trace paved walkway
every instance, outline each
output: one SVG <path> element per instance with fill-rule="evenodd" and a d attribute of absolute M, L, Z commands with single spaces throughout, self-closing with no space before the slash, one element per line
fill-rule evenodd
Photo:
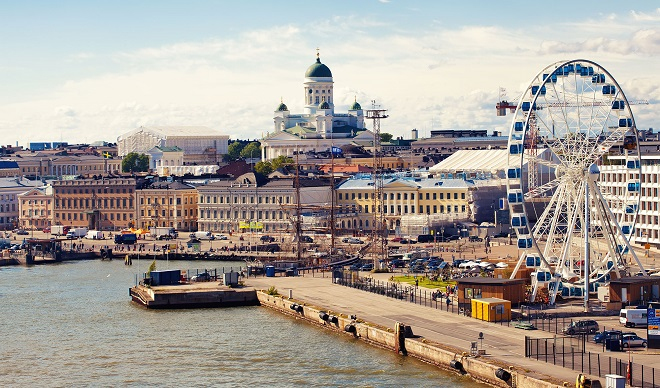
<path fill-rule="evenodd" d="M 540 378 L 545 374 L 567 382 L 574 382 L 578 372 L 543 362 L 524 357 L 524 335 L 536 338 L 548 338 L 554 335 L 543 331 L 525 331 L 511 327 L 479 321 L 471 318 L 427 307 L 348 287 L 333 284 L 327 272 L 323 278 L 321 273 L 315 276 L 291 277 L 252 278 L 247 281 L 247 285 L 260 289 L 266 289 L 274 285 L 282 296 L 292 290 L 293 298 L 315 306 L 326 308 L 338 313 L 355 314 L 360 319 L 387 327 L 393 328 L 397 321 L 411 326 L 414 334 L 423 336 L 433 341 L 446 344 L 469 352 L 471 342 L 476 341 L 480 332 L 484 334 L 483 347 L 486 351 L 486 358 L 490 357 L 514 366 L 519 370 L 523 369 Z M 660 359 L 657 352 L 636 349 L 633 353 L 634 361 L 649 366 L 660 368 Z M 588 350 L 595 352 L 603 349 L 601 345 L 589 344 Z M 616 356 L 620 358 L 627 358 L 626 353 L 608 353 L 603 356 Z M 600 379 L 604 384 L 604 376 Z"/>

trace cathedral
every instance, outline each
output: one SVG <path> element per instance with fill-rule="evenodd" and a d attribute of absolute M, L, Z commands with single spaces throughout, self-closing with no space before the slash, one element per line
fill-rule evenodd
<path fill-rule="evenodd" d="M 274 114 L 274 131 L 265 136 L 261 141 L 262 153 L 262 160 L 270 160 L 282 155 L 291 157 L 296 151 L 303 152 L 313 151 L 318 152 L 330 151 L 332 147 L 339 147 L 350 144 L 355 141 L 373 141 L 373 133 L 365 128 L 364 113 L 359 103 L 355 101 L 349 108 L 347 113 L 335 113 L 333 81 L 332 72 L 326 65 L 322 63 L 318 53 L 316 60 L 306 71 L 303 85 L 305 106 L 303 113 L 292 114 L 282 100 Z"/>

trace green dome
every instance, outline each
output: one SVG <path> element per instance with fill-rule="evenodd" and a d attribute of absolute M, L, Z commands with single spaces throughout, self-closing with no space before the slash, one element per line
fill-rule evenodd
<path fill-rule="evenodd" d="M 349 110 L 360 110 L 362 109 L 360 104 L 356 101 L 352 104 L 352 105 Z"/>
<path fill-rule="evenodd" d="M 305 77 L 332 77 L 332 74 L 330 70 L 326 65 L 321 63 L 319 57 L 317 57 L 316 62 L 309 67 L 305 73 Z"/>
<path fill-rule="evenodd" d="M 323 101 L 319 106 L 318 109 L 330 109 L 330 106 L 327 101 Z"/>
<path fill-rule="evenodd" d="M 288 111 L 288 108 L 283 102 L 278 106 L 277 111 Z"/>

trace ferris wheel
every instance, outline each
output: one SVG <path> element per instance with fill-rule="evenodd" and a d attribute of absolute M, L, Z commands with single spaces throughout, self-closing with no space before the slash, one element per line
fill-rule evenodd
<path fill-rule="evenodd" d="M 554 304 L 556 297 L 588 297 L 588 291 L 594 292 L 598 286 L 625 275 L 629 270 L 628 265 L 634 262 L 644 271 L 629 242 L 633 235 L 640 202 L 641 168 L 638 135 L 630 105 L 620 86 L 607 70 L 594 62 L 586 60 L 558 61 L 546 67 L 534 77 L 517 104 L 508 140 L 507 197 L 512 227 L 516 233 L 520 256 L 511 278 L 523 267 L 532 269 L 532 290 L 529 300 L 534 301 L 540 289 L 548 289 L 549 303 Z M 610 171 L 617 179 L 602 179 L 602 174 Z"/>

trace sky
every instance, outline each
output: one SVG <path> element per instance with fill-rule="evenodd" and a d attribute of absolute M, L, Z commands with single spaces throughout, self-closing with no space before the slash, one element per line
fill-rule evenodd
<path fill-rule="evenodd" d="M 542 68 L 558 60 L 589 59 L 601 65 L 615 77 L 629 100 L 647 99 L 651 104 L 632 107 L 638 129 L 660 128 L 660 3 L 656 1 L 545 2 L 509 1 L 334 0 L 325 2 L 248 0 L 234 1 L 167 0 L 151 1 L 0 1 L 0 145 L 58 141 L 73 143 L 116 142 L 118 136 L 140 126 L 157 125 L 165 126 L 182 125 L 205 126 L 236 139 L 257 139 L 273 131 L 273 112 L 282 100 L 293 113 L 303 113 L 303 73 L 315 61 L 317 47 L 322 61 L 333 72 L 335 112 L 345 112 L 355 99 L 366 109 L 374 101 L 390 115 L 381 122 L 381 131 L 408 138 L 415 127 L 424 138 L 434 129 L 481 129 L 507 131 L 512 117 L 496 117 L 495 106 L 503 87 L 509 100 L 516 100 Z"/>

